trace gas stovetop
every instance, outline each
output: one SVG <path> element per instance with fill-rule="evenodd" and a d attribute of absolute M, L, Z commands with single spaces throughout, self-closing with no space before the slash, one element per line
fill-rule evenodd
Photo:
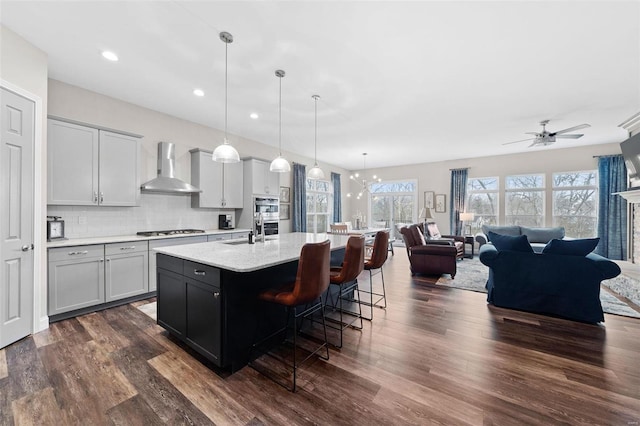
<path fill-rule="evenodd" d="M 204 233 L 204 230 L 192 229 L 179 229 L 175 230 L 151 231 L 147 231 L 137 232 L 137 236 L 159 236 L 178 235 L 187 234 Z"/>

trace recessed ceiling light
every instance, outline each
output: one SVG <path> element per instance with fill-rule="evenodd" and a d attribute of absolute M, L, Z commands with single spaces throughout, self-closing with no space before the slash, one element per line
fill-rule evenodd
<path fill-rule="evenodd" d="M 204 92 L 202 89 L 194 89 L 193 92 L 194 95 L 199 97 L 203 97 L 205 93 Z"/>
<path fill-rule="evenodd" d="M 102 54 L 102 56 L 106 59 L 114 62 L 119 60 L 118 56 L 113 52 L 109 51 L 103 51 Z"/>
<path fill-rule="evenodd" d="M 256 113 L 251 113 L 250 116 L 251 119 L 255 119 L 254 120 L 259 118 L 259 115 Z"/>

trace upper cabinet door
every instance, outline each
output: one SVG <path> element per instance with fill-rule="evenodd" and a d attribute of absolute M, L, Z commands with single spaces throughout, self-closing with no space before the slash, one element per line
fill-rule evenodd
<path fill-rule="evenodd" d="M 260 160 L 252 159 L 247 161 L 251 168 L 252 184 L 252 191 L 254 195 L 271 195 L 275 197 L 279 197 L 279 174 L 270 171 L 270 163 Z"/>
<path fill-rule="evenodd" d="M 48 124 L 48 145 L 47 149 L 48 157 L 48 204 L 69 205 L 97 205 L 99 200 L 98 179 L 99 133 L 97 129 L 49 119 Z"/>
<path fill-rule="evenodd" d="M 243 168 L 244 164 L 242 161 L 238 163 L 224 163 L 224 187 L 223 192 L 225 203 L 224 207 L 229 208 L 243 208 Z"/>
<path fill-rule="evenodd" d="M 101 130 L 100 135 L 99 162 L 100 166 L 99 181 L 99 199 L 100 205 L 109 206 L 135 206 L 139 204 L 140 187 L 139 172 L 139 138 Z"/>

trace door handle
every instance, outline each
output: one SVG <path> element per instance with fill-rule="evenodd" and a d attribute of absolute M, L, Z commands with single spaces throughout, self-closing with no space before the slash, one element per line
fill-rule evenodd
<path fill-rule="evenodd" d="M 102 192 L 100 192 L 100 203 L 103 203 L 104 201 L 104 193 Z"/>
<path fill-rule="evenodd" d="M 97 204 L 98 202 L 98 195 L 97 191 L 94 191 L 93 196 L 93 202 Z"/>
<path fill-rule="evenodd" d="M 30 244 L 28 245 L 24 245 L 21 247 L 21 251 L 26 252 L 34 249 L 34 244 Z"/>

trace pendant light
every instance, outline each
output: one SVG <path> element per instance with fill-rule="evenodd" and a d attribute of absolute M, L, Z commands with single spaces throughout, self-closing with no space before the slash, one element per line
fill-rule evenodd
<path fill-rule="evenodd" d="M 279 155 L 271 162 L 270 169 L 271 172 L 277 172 L 279 173 L 290 172 L 291 168 L 289 162 L 282 156 L 281 149 L 282 123 L 282 79 L 285 75 L 285 71 L 281 70 L 276 70 L 275 75 L 279 78 L 280 82 L 279 99 Z"/>
<path fill-rule="evenodd" d="M 227 125 L 227 119 L 228 103 L 227 99 L 228 85 L 228 45 L 233 42 L 233 36 L 227 32 L 221 32 L 219 35 L 220 39 L 225 43 L 225 105 L 224 128 L 224 142 L 215 149 L 212 156 L 213 161 L 225 163 L 236 163 L 240 161 L 239 152 L 228 142 Z"/>
<path fill-rule="evenodd" d="M 314 165 L 309 171 L 307 176 L 309 179 L 316 180 L 324 179 L 325 177 L 324 173 L 318 165 L 317 160 L 317 102 L 320 97 L 319 95 L 313 95 L 312 97 L 315 102 L 315 124 L 314 147 Z"/>

